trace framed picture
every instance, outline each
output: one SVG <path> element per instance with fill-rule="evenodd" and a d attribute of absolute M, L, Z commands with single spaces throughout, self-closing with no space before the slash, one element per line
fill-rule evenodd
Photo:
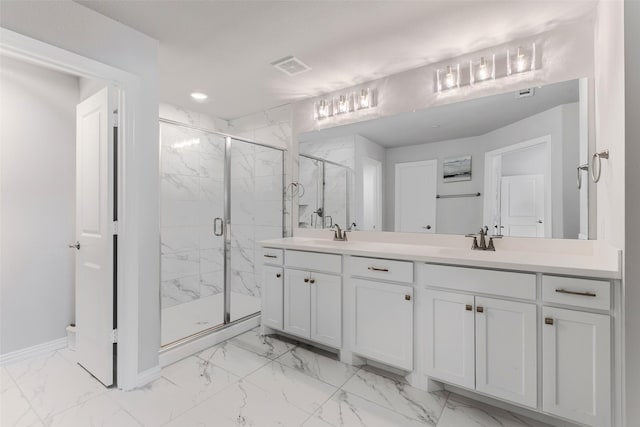
<path fill-rule="evenodd" d="M 467 155 L 443 160 L 443 177 L 445 183 L 450 182 L 468 181 L 472 179 L 471 170 L 471 155 Z"/>

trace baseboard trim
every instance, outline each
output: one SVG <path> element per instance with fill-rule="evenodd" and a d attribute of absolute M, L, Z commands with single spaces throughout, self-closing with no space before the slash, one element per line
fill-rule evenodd
<path fill-rule="evenodd" d="M 160 367 L 164 367 L 195 354 L 221 342 L 250 330 L 260 324 L 260 316 L 256 316 L 211 333 L 207 335 L 172 348 L 160 351 L 159 358 Z"/>
<path fill-rule="evenodd" d="M 142 387 L 158 379 L 161 377 L 161 368 L 159 365 L 146 370 L 139 373 L 136 380 L 136 384 L 135 388 Z"/>
<path fill-rule="evenodd" d="M 67 347 L 67 338 L 65 337 L 43 343 L 8 353 L 0 355 L 0 366 L 7 364 L 21 361 L 35 357 L 47 354 L 54 351 L 62 349 Z"/>

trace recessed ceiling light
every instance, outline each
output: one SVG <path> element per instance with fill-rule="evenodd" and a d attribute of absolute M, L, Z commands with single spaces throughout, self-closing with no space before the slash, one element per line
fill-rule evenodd
<path fill-rule="evenodd" d="M 208 95 L 204 93 L 200 92 L 194 92 L 190 94 L 191 98 L 197 101 L 203 101 L 207 99 L 208 99 Z"/>

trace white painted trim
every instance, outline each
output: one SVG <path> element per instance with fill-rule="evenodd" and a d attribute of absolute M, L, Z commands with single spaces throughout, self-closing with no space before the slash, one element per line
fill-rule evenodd
<path fill-rule="evenodd" d="M 138 374 L 135 388 L 139 388 L 144 386 L 160 378 L 162 374 L 161 368 L 158 364 L 157 366 L 153 367 Z"/>
<path fill-rule="evenodd" d="M 47 354 L 67 347 L 67 337 L 65 337 L 46 342 L 22 349 L 0 355 L 0 366 L 11 363 L 17 362 Z"/>
<path fill-rule="evenodd" d="M 206 349 L 250 330 L 259 325 L 261 316 L 256 316 L 239 323 L 227 327 L 202 337 L 175 347 L 160 351 L 160 366 L 165 367 L 178 361 L 202 351 Z"/>
<path fill-rule="evenodd" d="M 134 388 L 137 384 L 138 372 L 138 324 L 139 318 L 138 243 L 135 224 L 138 215 L 136 182 L 129 177 L 135 177 L 135 134 L 136 114 L 142 110 L 142 102 L 140 94 L 141 79 L 135 75 L 83 56 L 0 27 L 0 53 L 74 75 L 101 80 L 116 87 L 121 90 L 118 110 L 121 118 L 118 141 L 119 199 L 118 278 L 118 296 L 117 303 L 118 331 L 117 378 L 118 388 L 126 390 Z"/>
<path fill-rule="evenodd" d="M 501 158 L 501 156 L 507 153 L 520 150 L 534 146 L 544 144 L 547 155 L 546 175 L 545 184 L 545 238 L 550 239 L 554 236 L 552 227 L 553 219 L 552 215 L 553 211 L 552 200 L 553 202 L 551 181 L 552 181 L 552 159 L 551 135 L 547 135 L 536 138 L 497 149 L 485 153 L 484 188 L 483 224 L 488 226 L 492 230 L 493 205 L 492 201 L 496 199 L 500 189 L 500 182 L 497 178 L 495 170 L 499 169 L 501 174 L 501 162 L 497 165 L 496 160 Z M 561 227 L 560 234 L 563 231 Z"/>

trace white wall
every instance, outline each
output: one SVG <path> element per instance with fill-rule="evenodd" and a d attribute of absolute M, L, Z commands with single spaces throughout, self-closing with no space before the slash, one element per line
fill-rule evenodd
<path fill-rule="evenodd" d="M 578 103 L 573 103 L 556 107 L 480 136 L 390 149 L 387 150 L 387 171 L 386 186 L 387 208 L 386 229 L 392 230 L 394 222 L 395 177 L 394 172 L 396 163 L 434 159 L 438 159 L 438 194 L 484 193 L 484 164 L 486 152 L 547 135 L 551 135 L 552 172 L 551 183 L 557 183 L 566 178 L 567 183 L 552 186 L 553 224 L 553 237 L 568 237 L 577 238 L 577 229 L 579 222 L 577 191 L 575 184 L 575 173 L 572 177 L 563 173 L 566 168 L 575 172 L 578 155 L 577 151 L 578 141 Z M 475 198 L 438 199 L 436 232 L 457 234 L 473 232 L 483 226 L 483 196 Z M 442 177 L 442 159 L 468 154 L 472 156 L 472 180 L 444 184 Z M 575 158 L 563 157 L 564 137 L 570 138 L 569 144 L 576 146 Z M 565 187 L 576 193 L 576 199 L 573 205 L 565 207 L 563 190 Z M 566 210 L 567 221 L 575 223 L 575 233 L 570 235 L 564 232 L 562 225 Z M 576 128 L 572 131 L 564 130 L 564 126 Z"/>
<path fill-rule="evenodd" d="M 640 96 L 640 41 L 640 2 L 628 1 L 624 6 L 625 77 L 626 155 L 626 180 L 630 185 L 626 186 L 625 196 L 626 204 L 626 251 L 625 255 L 626 307 L 626 397 L 627 404 L 626 415 L 628 427 L 640 419 L 640 392 L 640 334 L 638 330 L 640 323 L 640 267 L 640 208 L 640 167 Z"/>
<path fill-rule="evenodd" d="M 0 299 L 0 355 L 60 338 L 66 335 L 65 327 L 75 320 L 75 272 L 74 268 L 75 252 L 67 247 L 75 238 L 75 111 L 80 95 L 78 78 L 2 56 L 0 60 L 0 166 Z"/>
<path fill-rule="evenodd" d="M 122 270 L 128 278 L 136 277 L 129 284 L 137 290 L 137 299 L 126 303 L 134 304 L 133 311 L 137 313 L 137 341 L 138 373 L 157 366 L 160 337 L 159 312 L 159 251 L 158 130 L 158 89 L 157 42 L 145 35 L 74 2 L 68 1 L 53 2 L 4 2 L 0 16 L 0 26 L 136 75 L 140 78 L 137 108 L 135 112 L 135 140 L 124 149 L 127 186 L 124 192 L 124 214 L 130 225 L 121 239 L 131 242 L 136 249 L 127 254 Z"/>

